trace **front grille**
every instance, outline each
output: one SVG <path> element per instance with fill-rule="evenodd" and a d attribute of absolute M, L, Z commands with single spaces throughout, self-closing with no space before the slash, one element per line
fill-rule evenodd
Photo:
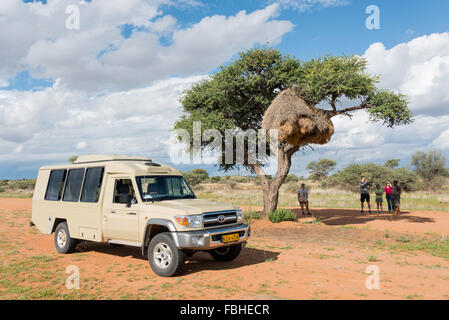
<path fill-rule="evenodd" d="M 237 222 L 237 215 L 235 210 L 231 211 L 209 212 L 203 214 L 204 227 L 223 226 L 235 223 Z"/>

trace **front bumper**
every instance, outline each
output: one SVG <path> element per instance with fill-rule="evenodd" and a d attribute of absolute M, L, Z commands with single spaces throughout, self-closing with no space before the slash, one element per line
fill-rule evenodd
<path fill-rule="evenodd" d="M 208 250 L 220 247 L 246 242 L 250 235 L 250 225 L 245 224 L 236 225 L 216 228 L 196 231 L 172 232 L 172 234 L 178 247 L 184 249 L 204 250 Z M 221 236 L 227 234 L 234 234 L 239 232 L 239 240 L 225 243 L 221 241 Z"/>

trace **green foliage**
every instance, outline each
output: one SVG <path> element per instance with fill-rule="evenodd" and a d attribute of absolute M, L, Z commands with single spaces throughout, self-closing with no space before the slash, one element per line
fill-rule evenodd
<path fill-rule="evenodd" d="M 187 182 L 192 186 L 198 185 L 199 183 L 207 181 L 209 177 L 207 171 L 203 169 L 193 169 L 193 170 L 186 172 L 182 173 Z"/>
<path fill-rule="evenodd" d="M 398 167 L 399 167 L 399 165 L 400 159 L 389 159 L 391 160 L 387 160 L 384 165 L 385 167 L 394 169 Z"/>
<path fill-rule="evenodd" d="M 413 172 L 404 168 L 394 169 L 389 168 L 377 164 L 369 163 L 367 164 L 351 164 L 330 177 L 327 180 L 329 186 L 342 186 L 350 190 L 355 192 L 359 190 L 359 182 L 362 175 L 370 179 L 374 187 L 379 183 L 383 188 L 388 181 L 398 180 L 401 184 L 404 191 L 412 191 L 420 189 L 419 177 Z"/>
<path fill-rule="evenodd" d="M 214 176 L 210 178 L 210 180 L 212 183 L 216 183 L 220 182 L 221 178 L 220 176 Z"/>
<path fill-rule="evenodd" d="M 432 150 L 427 153 L 420 151 L 413 153 L 411 163 L 415 170 L 418 175 L 423 178 L 424 181 L 429 189 L 440 189 L 446 179 L 442 178 L 448 175 L 448 170 L 446 167 L 446 160 L 441 151 Z"/>
<path fill-rule="evenodd" d="M 74 155 L 75 156 L 72 156 L 66 160 L 69 161 L 71 163 L 73 163 L 77 160 L 78 156 Z"/>
<path fill-rule="evenodd" d="M 350 99 L 357 99 L 370 95 L 375 89 L 375 83 L 378 82 L 378 78 L 365 73 L 367 65 L 366 60 L 356 56 L 324 56 L 303 63 L 298 79 L 297 85 L 301 96 L 307 101 L 314 104 L 322 102 L 331 102 L 332 96 L 337 95 L 336 103 L 340 97 L 344 96 Z"/>
<path fill-rule="evenodd" d="M 285 209 L 276 209 L 276 210 L 269 214 L 268 217 L 270 221 L 274 223 L 278 223 L 284 221 L 294 221 L 296 220 L 296 216 L 292 211 Z"/>
<path fill-rule="evenodd" d="M 259 220 L 263 218 L 262 213 L 263 212 L 254 211 L 251 211 L 244 213 L 244 220 L 246 224 L 252 220 Z"/>
<path fill-rule="evenodd" d="M 379 90 L 372 93 L 368 98 L 368 102 L 372 107 L 367 110 L 370 115 L 370 120 L 374 122 L 381 122 L 389 127 L 409 124 L 413 122 L 413 113 L 408 107 L 407 97 L 401 94 L 397 94 L 387 90 Z"/>
<path fill-rule="evenodd" d="M 327 159 L 321 159 L 318 161 L 314 161 L 309 163 L 306 168 L 310 171 L 311 175 L 310 176 L 311 179 L 315 181 L 320 181 L 327 177 L 330 171 L 331 171 L 335 168 L 336 164 L 337 163 L 333 160 Z"/>
<path fill-rule="evenodd" d="M 294 182 L 298 182 L 299 180 L 299 179 L 296 175 L 292 174 L 288 174 L 285 178 L 284 181 L 284 183 Z"/>

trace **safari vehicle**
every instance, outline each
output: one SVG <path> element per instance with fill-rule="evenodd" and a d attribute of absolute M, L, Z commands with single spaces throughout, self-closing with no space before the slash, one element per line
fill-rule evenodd
<path fill-rule="evenodd" d="M 250 235 L 250 227 L 243 223 L 243 212 L 231 204 L 197 199 L 194 193 L 179 170 L 153 162 L 149 158 L 99 155 L 86 155 L 78 158 L 73 164 L 40 167 L 32 202 L 32 218 L 31 225 L 35 225 L 42 234 L 54 234 L 55 249 L 61 253 L 71 253 L 78 243 L 83 241 L 106 242 L 112 244 L 140 247 L 143 255 L 148 257 L 149 263 L 154 272 L 160 276 L 173 276 L 182 268 L 186 258 L 198 251 L 208 251 L 213 258 L 219 261 L 229 261 L 236 258 Z"/>

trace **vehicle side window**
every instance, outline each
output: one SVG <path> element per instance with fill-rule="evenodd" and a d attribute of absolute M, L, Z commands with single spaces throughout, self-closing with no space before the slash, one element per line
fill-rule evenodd
<path fill-rule="evenodd" d="M 61 200 L 62 192 L 66 176 L 67 170 L 63 169 L 59 169 L 61 170 L 51 170 L 48 184 L 45 197 L 45 200 L 52 200 L 56 201 Z"/>
<path fill-rule="evenodd" d="M 63 198 L 63 201 L 68 201 L 75 202 L 79 201 L 82 183 L 83 181 L 84 174 L 85 168 L 80 168 L 82 169 L 73 169 L 69 170 L 67 177 L 67 181 L 65 186 Z"/>
<path fill-rule="evenodd" d="M 131 179 L 117 179 L 115 182 L 114 194 L 113 199 L 113 203 L 127 204 L 130 203 L 137 203 L 136 197 L 132 183 Z"/>
<path fill-rule="evenodd" d="M 103 178 L 104 168 L 102 167 L 96 167 L 92 168 L 87 168 L 82 192 L 80 202 L 98 202 L 101 190 L 101 186 Z"/>

